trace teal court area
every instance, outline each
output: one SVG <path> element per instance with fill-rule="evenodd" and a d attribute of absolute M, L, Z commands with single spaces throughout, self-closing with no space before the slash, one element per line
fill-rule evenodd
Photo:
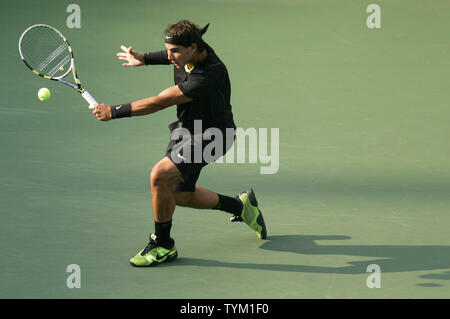
<path fill-rule="evenodd" d="M 426 298 L 450 298 L 450 225 L 449 104 L 450 2 L 444 1 L 378 1 L 381 12 L 381 29 L 369 29 L 367 23 L 369 1 L 138 1 L 124 7 L 119 1 L 77 1 L 81 11 L 81 28 L 67 28 L 67 1 L 21 1 L 4 5 L 0 13 L 2 42 L 0 128 L 1 153 L 0 212 L 0 298 Z M 169 139 L 168 124 L 176 119 L 175 107 L 144 117 L 117 120 L 104 123 L 97 121 L 80 95 L 58 83 L 36 77 L 20 61 L 17 46 L 21 32 L 34 23 L 46 23 L 57 27 L 71 41 L 80 77 L 90 92 L 101 102 L 117 105 L 157 94 L 174 83 L 172 66 L 124 68 L 116 57 L 121 45 L 131 45 L 141 53 L 163 49 L 163 30 L 168 24 L 186 18 L 202 26 L 211 23 L 205 38 L 228 67 L 232 86 L 232 105 L 237 125 L 242 128 L 279 128 L 279 170 L 273 174 L 261 174 L 262 163 L 215 163 L 205 168 L 197 184 L 231 196 L 253 186 L 268 227 L 268 240 L 261 240 L 244 223 L 229 223 L 230 215 L 219 211 L 176 208 L 172 229 L 180 257 L 175 262 L 142 269 L 131 267 L 128 260 L 146 245 L 153 223 L 149 176 L 152 166 L 162 158 Z M 80 288 L 67 288 L 68 265 L 78 265 L 81 272 Z M 46 86 L 52 93 L 51 99 L 43 103 L 36 98 L 37 91 Z M 379 288 L 369 288 L 374 285 L 372 269 L 379 269 Z"/>

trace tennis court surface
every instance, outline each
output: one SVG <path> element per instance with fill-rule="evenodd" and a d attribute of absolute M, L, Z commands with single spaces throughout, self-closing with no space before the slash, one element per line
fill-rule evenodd
<path fill-rule="evenodd" d="M 376 1 L 381 10 L 381 29 L 367 27 L 369 1 L 138 1 L 125 5 L 118 1 L 76 1 L 81 10 L 81 28 L 67 27 L 69 1 L 19 1 L 2 5 L 0 14 L 2 42 L 0 128 L 1 153 L 0 212 L 0 298 L 406 298 L 450 298 L 450 167 L 449 163 L 450 37 L 450 1 L 438 0 L 426 4 L 418 0 Z M 180 256 L 175 262 L 144 269 L 131 267 L 128 260 L 144 247 L 153 228 L 149 179 L 151 167 L 162 158 L 169 139 L 168 124 L 177 118 L 174 106 L 149 116 L 99 123 L 79 94 L 61 84 L 36 77 L 22 64 L 16 47 L 21 33 L 31 24 L 46 23 L 59 29 L 69 40 L 75 55 L 78 74 L 92 95 L 101 102 L 117 105 L 157 94 L 174 82 L 172 66 L 124 68 L 116 57 L 121 45 L 131 45 L 141 53 L 163 49 L 163 29 L 170 23 L 186 18 L 202 26 L 211 23 L 205 38 L 227 66 L 231 79 L 233 112 L 239 128 L 279 128 L 279 170 L 274 174 L 261 174 L 262 163 L 216 163 L 205 168 L 197 184 L 224 194 L 235 195 L 253 186 L 267 225 L 268 238 L 262 242 L 244 223 L 230 223 L 228 213 L 176 207 L 172 231 Z M 78 265 L 80 272 L 80 288 L 68 288 L 69 265 Z M 44 103 L 35 96 L 41 87 L 49 88 L 53 97 Z"/>

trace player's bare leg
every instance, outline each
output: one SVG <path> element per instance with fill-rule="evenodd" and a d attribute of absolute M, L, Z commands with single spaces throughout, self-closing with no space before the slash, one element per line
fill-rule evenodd
<path fill-rule="evenodd" d="M 170 233 L 172 218 L 176 204 L 175 197 L 171 185 L 182 176 L 176 167 L 168 158 L 164 158 L 153 167 L 150 177 L 155 225 L 155 234 L 151 234 L 149 244 L 134 257 L 130 259 L 130 263 L 135 266 L 144 267 L 176 259 L 178 255 L 174 240 L 170 237 Z"/>
<path fill-rule="evenodd" d="M 156 164 L 153 168 L 150 177 L 152 200 L 154 219 L 157 222 L 167 222 L 171 220 L 176 206 L 175 194 L 171 186 L 176 181 L 181 178 L 181 174 L 175 165 L 169 158 L 165 157 Z"/>
<path fill-rule="evenodd" d="M 256 197 L 252 189 L 246 191 L 233 198 L 225 195 L 218 194 L 208 189 L 198 186 L 197 185 L 194 192 L 175 192 L 175 200 L 177 205 L 199 209 L 212 209 L 219 210 L 233 214 L 231 221 L 244 221 L 251 229 L 255 230 L 259 238 L 264 239 L 267 237 L 267 232 L 264 220 L 261 212 L 258 207 Z"/>
<path fill-rule="evenodd" d="M 219 195 L 210 190 L 196 185 L 195 192 L 175 192 L 175 196 L 176 204 L 180 206 L 188 207 L 198 209 L 212 209 L 216 207 L 219 201 Z"/>

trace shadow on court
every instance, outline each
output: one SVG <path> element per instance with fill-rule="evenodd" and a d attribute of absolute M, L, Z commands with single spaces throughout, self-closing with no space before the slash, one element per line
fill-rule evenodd
<path fill-rule="evenodd" d="M 448 271 L 444 272 L 435 274 L 431 274 L 425 275 L 420 276 L 420 278 L 426 279 L 439 280 L 450 280 L 450 271 Z"/>
<path fill-rule="evenodd" d="M 237 263 L 195 258 L 180 258 L 177 264 L 205 267 L 220 267 L 264 270 L 273 271 L 316 273 L 337 274 L 365 274 L 369 264 L 376 264 L 380 266 L 383 273 L 450 269 L 450 246 L 411 246 L 367 245 L 320 244 L 320 241 L 344 241 L 352 238 L 347 236 L 295 235 L 284 235 L 282 236 L 272 236 L 260 246 L 260 249 L 285 253 L 298 253 L 298 264 L 272 263 L 263 264 L 257 263 Z M 330 255 L 334 264 L 339 256 L 373 257 L 373 259 L 360 261 L 356 260 L 349 262 L 347 266 L 339 267 L 334 267 L 323 265 L 314 266 L 301 264 L 301 255 Z M 427 279 L 450 280 L 450 271 L 441 275 L 427 275 Z M 285 259 L 292 261 L 292 254 Z M 279 261 L 284 258 L 280 254 Z"/>

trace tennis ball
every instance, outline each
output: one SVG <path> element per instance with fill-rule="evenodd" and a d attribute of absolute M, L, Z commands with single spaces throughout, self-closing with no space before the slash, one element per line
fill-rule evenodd
<path fill-rule="evenodd" d="M 64 71 L 64 67 L 62 65 L 59 69 L 59 71 L 63 72 Z"/>
<path fill-rule="evenodd" d="M 42 101 L 48 100 L 50 98 L 51 94 L 48 88 L 41 88 L 38 92 L 38 98 Z"/>

